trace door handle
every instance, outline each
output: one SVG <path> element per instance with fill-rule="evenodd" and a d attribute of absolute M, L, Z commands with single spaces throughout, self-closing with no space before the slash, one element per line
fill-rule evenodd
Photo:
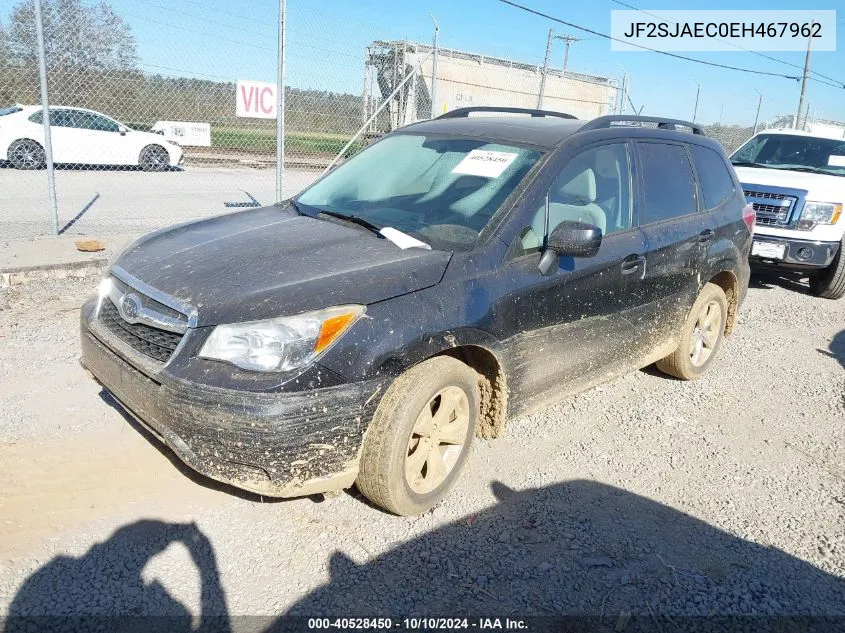
<path fill-rule="evenodd" d="M 699 242 L 707 242 L 713 239 L 715 235 L 714 231 L 710 229 L 706 229 L 699 234 L 698 239 Z"/>
<path fill-rule="evenodd" d="M 630 274 L 638 271 L 645 267 L 645 257 L 640 255 L 632 254 L 623 259 L 621 264 L 622 274 Z"/>

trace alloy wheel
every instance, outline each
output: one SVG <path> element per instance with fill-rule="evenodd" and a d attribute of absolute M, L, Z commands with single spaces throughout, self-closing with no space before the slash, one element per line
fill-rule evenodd
<path fill-rule="evenodd" d="M 435 394 L 425 405 L 417 418 L 409 439 L 405 461 L 405 475 L 408 486 L 417 494 L 427 494 L 439 487 L 448 477 L 461 454 L 467 436 L 470 417 L 468 397 L 459 386 L 447 386 Z"/>
<path fill-rule="evenodd" d="M 699 314 L 691 334 L 690 359 L 693 366 L 699 367 L 705 364 L 714 351 L 719 339 L 722 322 L 722 308 L 716 300 L 707 302 Z"/>
<path fill-rule="evenodd" d="M 19 169 L 37 169 L 42 165 L 45 159 L 44 150 L 38 144 L 28 141 L 24 141 L 16 144 L 12 149 L 10 157 L 11 162 Z"/>

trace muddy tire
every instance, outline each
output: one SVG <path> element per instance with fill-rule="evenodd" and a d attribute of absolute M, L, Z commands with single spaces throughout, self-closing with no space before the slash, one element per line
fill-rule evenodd
<path fill-rule="evenodd" d="M 455 358 L 443 356 L 430 359 L 413 367 L 397 378 L 385 394 L 378 407 L 365 437 L 357 482 L 358 489 L 375 504 L 397 515 L 415 515 L 425 512 L 441 501 L 454 485 L 467 459 L 478 419 L 479 401 L 478 373 Z"/>
<path fill-rule="evenodd" d="M 810 289 L 812 294 L 819 297 L 836 300 L 845 296 L 845 255 L 842 254 L 845 249 L 845 238 L 843 238 L 837 255 L 828 267 L 816 274 L 810 276 L 809 281 Z"/>
<path fill-rule="evenodd" d="M 34 170 L 43 169 L 46 165 L 46 155 L 43 146 L 34 140 L 26 139 L 22 139 L 16 141 L 11 144 L 8 150 L 8 159 L 17 170 Z"/>
<path fill-rule="evenodd" d="M 680 343 L 672 354 L 658 361 L 656 365 L 660 371 L 683 380 L 693 380 L 701 377 L 716 357 L 724 336 L 728 311 L 728 304 L 724 289 L 714 284 L 707 282 L 698 296 L 681 331 Z"/>

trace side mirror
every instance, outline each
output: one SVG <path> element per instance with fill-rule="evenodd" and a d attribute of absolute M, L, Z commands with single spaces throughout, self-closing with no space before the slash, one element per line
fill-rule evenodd
<path fill-rule="evenodd" d="M 120 125 L 118 129 L 119 132 L 121 136 L 125 136 L 128 131 L 128 128 L 122 125 Z"/>
<path fill-rule="evenodd" d="M 594 225 L 582 222 L 566 220 L 558 224 L 548 237 L 547 247 L 540 261 L 539 267 L 542 274 L 546 275 L 557 266 L 559 256 L 592 257 L 598 253 L 602 239 L 602 232 L 600 228 Z"/>

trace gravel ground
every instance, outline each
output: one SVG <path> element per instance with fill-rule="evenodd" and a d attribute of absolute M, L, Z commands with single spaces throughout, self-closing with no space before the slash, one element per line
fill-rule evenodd
<path fill-rule="evenodd" d="M 519 615 L 590 614 L 599 630 L 677 630 L 694 621 L 684 616 L 837 615 L 822 630 L 842 631 L 845 620 L 845 303 L 810 298 L 797 280 L 755 276 L 737 327 L 708 376 L 694 383 L 675 381 L 649 368 L 564 401 L 537 414 L 510 421 L 505 439 L 477 442 L 460 485 L 440 507 L 418 518 L 392 517 L 365 503 L 355 491 L 334 498 L 269 502 L 210 482 L 189 472 L 123 417 L 78 366 L 77 309 L 96 279 L 45 281 L 3 290 L 0 296 L 0 551 L 0 614 L 150 614 L 227 616 L 237 630 L 263 630 L 279 615 Z M 759 620 L 717 622 L 726 629 L 761 630 Z"/>

